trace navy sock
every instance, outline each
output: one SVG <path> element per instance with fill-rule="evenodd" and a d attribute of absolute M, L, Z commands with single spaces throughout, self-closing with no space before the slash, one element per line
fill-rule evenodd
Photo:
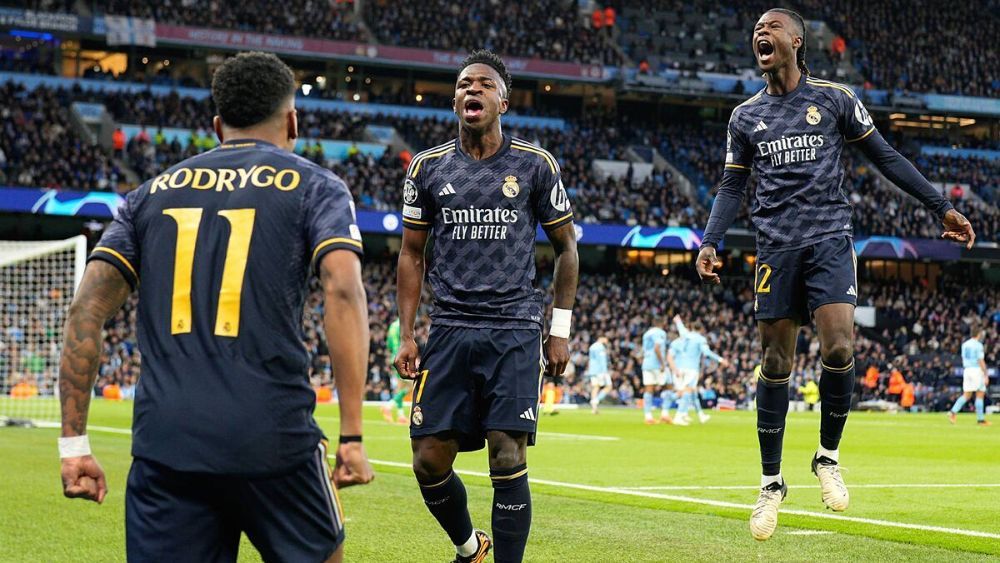
<path fill-rule="evenodd" d="M 763 475 L 768 476 L 779 475 L 780 469 L 785 421 L 789 406 L 789 374 L 776 375 L 766 374 L 762 371 L 757 382 L 757 427 Z"/>
<path fill-rule="evenodd" d="M 530 530 L 532 510 L 526 463 L 510 469 L 491 470 L 490 474 L 494 490 L 492 517 L 492 529 L 495 542 L 494 560 L 498 563 L 521 563 Z"/>
<path fill-rule="evenodd" d="M 855 365 L 852 357 L 848 365 L 843 367 L 832 367 L 822 362 L 822 372 L 819 384 L 821 403 L 821 414 L 820 443 L 823 448 L 830 450 L 837 450 L 846 424 L 851 405 L 853 391 L 855 383 Z"/>
<path fill-rule="evenodd" d="M 448 535 L 454 545 L 461 545 L 468 541 L 473 532 L 473 528 L 470 515 L 467 507 L 467 495 L 465 487 L 458 475 L 452 471 L 445 477 L 429 485 L 420 484 L 420 490 L 426 506 Z"/>

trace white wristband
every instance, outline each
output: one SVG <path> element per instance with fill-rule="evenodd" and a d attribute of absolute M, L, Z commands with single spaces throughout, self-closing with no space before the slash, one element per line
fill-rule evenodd
<path fill-rule="evenodd" d="M 569 339 L 572 321 L 572 310 L 553 308 L 549 334 L 556 337 Z"/>
<path fill-rule="evenodd" d="M 91 450 L 88 436 L 86 435 L 71 437 L 62 437 L 58 438 L 58 443 L 60 458 L 66 458 L 79 457 L 91 455 Z"/>

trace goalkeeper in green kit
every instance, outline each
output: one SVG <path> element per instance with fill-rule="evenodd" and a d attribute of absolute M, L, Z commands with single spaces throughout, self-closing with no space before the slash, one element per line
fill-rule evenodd
<path fill-rule="evenodd" d="M 382 408 L 383 417 L 389 422 L 396 421 L 401 424 L 409 424 L 409 419 L 404 409 L 403 400 L 409 392 L 410 381 L 401 378 L 391 366 L 389 370 L 397 380 L 397 388 L 391 399 Z M 395 358 L 400 346 L 400 322 L 398 318 L 389 325 L 386 337 L 387 358 L 391 365 Z M 394 417 L 393 406 L 396 412 Z"/>

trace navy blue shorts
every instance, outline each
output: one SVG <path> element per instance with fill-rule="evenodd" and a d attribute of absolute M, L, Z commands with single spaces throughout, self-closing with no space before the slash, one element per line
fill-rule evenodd
<path fill-rule="evenodd" d="M 410 430 L 411 438 L 445 433 L 458 440 L 461 452 L 483 449 L 487 430 L 501 430 L 529 434 L 529 445 L 534 445 L 543 368 L 540 329 L 497 329 L 444 326 L 432 326 L 428 340 L 421 357 L 422 370 L 415 384 Z"/>
<path fill-rule="evenodd" d="M 250 477 L 176 471 L 161 464 L 135 457 L 128 476 L 126 494 L 126 536 L 127 558 L 129 562 L 236 562 L 241 532 L 246 534 L 266 562 L 321 562 L 330 557 L 344 541 L 343 515 L 331 477 L 325 444 L 321 442 L 311 459 L 289 472 L 278 476 Z"/>
<path fill-rule="evenodd" d="M 804 324 L 810 321 L 811 313 L 821 306 L 832 303 L 857 303 L 857 265 L 852 238 L 846 236 L 825 240 L 801 249 L 772 251 L 758 250 L 754 284 L 755 296 L 754 312 L 757 320 L 793 318 Z"/>

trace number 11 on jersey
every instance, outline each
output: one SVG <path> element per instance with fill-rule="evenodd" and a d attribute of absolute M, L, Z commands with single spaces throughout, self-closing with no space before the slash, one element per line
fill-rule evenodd
<path fill-rule="evenodd" d="M 255 209 L 219 210 L 218 215 L 227 219 L 230 225 L 230 233 L 224 265 L 214 332 L 218 336 L 237 337 L 239 332 L 240 304 L 249 249 L 255 218 Z M 196 241 L 203 213 L 202 208 L 173 208 L 164 210 L 163 214 L 173 218 L 177 226 L 177 238 L 174 269 L 171 314 L 171 335 L 191 333 L 192 319 L 191 293 Z"/>

